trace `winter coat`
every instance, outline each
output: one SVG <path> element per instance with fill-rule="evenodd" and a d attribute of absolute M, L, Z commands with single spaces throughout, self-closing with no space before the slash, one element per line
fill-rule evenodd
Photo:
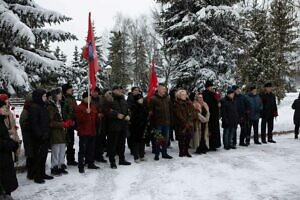
<path fill-rule="evenodd" d="M 31 97 L 27 97 L 24 104 L 23 109 L 21 113 L 19 122 L 20 124 L 22 136 L 24 147 L 26 157 L 32 157 L 33 155 L 33 142 L 32 129 L 30 125 L 29 114 L 30 106 L 32 103 L 32 99 Z"/>
<path fill-rule="evenodd" d="M 77 105 L 75 98 L 72 95 L 66 94 L 64 97 L 62 104 L 62 116 L 64 121 L 69 120 L 74 120 L 75 122 L 75 112 Z"/>
<path fill-rule="evenodd" d="M 267 120 L 278 116 L 278 111 L 276 101 L 275 95 L 272 93 L 264 93 L 260 95 L 262 101 L 263 107 L 263 109 L 261 115 L 262 118 Z"/>
<path fill-rule="evenodd" d="M 217 96 L 215 92 L 212 92 L 208 90 L 206 90 L 202 93 L 204 101 L 207 103 L 210 111 L 210 119 L 208 125 L 210 138 L 209 139 L 210 145 L 209 145 L 211 149 L 217 148 L 221 146 L 220 127 L 219 123 L 220 115 L 219 101 Z"/>
<path fill-rule="evenodd" d="M 140 104 L 136 101 L 134 101 L 130 108 L 131 113 L 130 128 L 131 139 L 135 142 L 144 142 L 144 133 L 148 120 L 148 111 L 145 104 Z"/>
<path fill-rule="evenodd" d="M 300 125 L 300 93 L 298 99 L 295 100 L 292 105 L 292 109 L 296 110 L 295 111 L 294 114 L 294 118 L 293 118 L 295 126 L 296 125 Z"/>
<path fill-rule="evenodd" d="M 154 126 L 165 125 L 170 126 L 171 124 L 171 107 L 172 105 L 170 99 L 167 95 L 162 97 L 160 96 L 156 93 L 152 98 L 150 101 L 149 110 L 150 114 L 151 112 L 151 117 L 154 124 Z"/>
<path fill-rule="evenodd" d="M 87 103 L 83 102 L 82 101 L 80 105 L 76 107 L 75 114 L 75 115 L 77 122 L 77 126 L 78 136 L 96 136 L 97 131 L 96 128 L 97 114 L 97 110 L 95 106 L 91 104 L 90 107 L 90 113 L 87 113 L 88 105 Z"/>
<path fill-rule="evenodd" d="M 91 104 L 95 106 L 97 110 L 97 114 L 98 114 L 102 113 L 103 115 L 103 108 L 104 100 L 102 96 L 100 96 L 96 98 L 92 97 Z M 100 135 L 104 130 L 103 131 L 104 127 L 103 125 L 104 121 L 103 116 L 102 118 L 98 117 L 97 118 L 97 124 L 96 122 L 97 130 L 97 135 Z"/>
<path fill-rule="evenodd" d="M 12 156 L 12 152 L 15 152 L 18 148 L 19 147 L 18 143 L 12 140 L 9 136 L 8 130 L 4 122 L 4 116 L 0 116 L 0 183 L 5 191 L 6 192 L 11 192 L 17 189 L 18 185 L 16 174 L 14 167 L 14 164 Z"/>
<path fill-rule="evenodd" d="M 222 126 L 224 128 L 236 128 L 239 121 L 239 117 L 236 104 L 234 100 L 231 99 L 227 96 L 221 100 L 221 108 Z"/>
<path fill-rule="evenodd" d="M 124 130 L 126 130 L 127 132 L 128 126 L 128 122 L 123 119 L 119 119 L 117 116 L 119 115 L 117 114 L 122 114 L 125 116 L 129 115 L 129 111 L 127 103 L 123 96 L 117 96 L 113 95 L 113 97 L 112 101 L 105 101 L 103 108 L 106 119 L 106 123 L 107 129 L 109 132 L 118 132 Z"/>
<path fill-rule="evenodd" d="M 50 134 L 49 132 L 50 138 L 50 144 L 62 144 L 66 143 L 66 135 L 65 130 L 63 127 L 63 121 L 62 116 L 55 102 L 50 102 L 48 106 L 48 110 L 50 122 Z"/>
<path fill-rule="evenodd" d="M 239 95 L 235 95 L 234 100 L 236 104 L 239 118 L 239 123 L 243 123 L 246 119 L 248 117 L 249 107 L 249 103 L 246 97 L 247 96 L 245 96 L 241 94 L 237 94 Z"/>
<path fill-rule="evenodd" d="M 188 100 L 182 101 L 184 100 L 176 100 L 174 104 L 173 112 L 174 114 L 174 122 L 176 138 L 180 138 L 180 136 L 188 135 L 191 136 L 193 135 L 193 129 L 194 131 L 193 124 L 193 120 L 197 118 L 197 113 L 196 113 L 192 103 Z"/>
<path fill-rule="evenodd" d="M 194 131 L 193 137 L 190 144 L 192 148 L 197 149 L 200 145 L 201 139 L 202 134 L 204 134 L 205 144 L 208 150 L 209 148 L 209 139 L 208 122 L 203 122 L 203 119 L 205 119 L 208 121 L 209 121 L 210 115 L 209 108 L 207 104 L 205 102 L 204 105 L 201 109 L 200 103 L 199 105 L 198 101 L 193 103 L 195 111 L 197 115 L 197 118 L 193 121 L 194 125 L 193 124 L 194 129 L 193 133 Z"/>
<path fill-rule="evenodd" d="M 219 120 L 220 117 L 219 102 L 216 97 L 216 93 L 212 92 L 208 90 L 206 90 L 202 93 L 204 101 L 206 102 L 209 107 L 210 113 L 210 121 Z"/>
<path fill-rule="evenodd" d="M 46 91 L 38 89 L 33 92 L 32 97 L 32 103 L 29 110 L 29 117 L 30 125 L 32 129 L 32 135 L 35 142 L 42 143 L 46 142 L 49 138 L 49 117 L 48 113 L 47 106 L 42 100 L 43 93 L 44 95 Z"/>
<path fill-rule="evenodd" d="M 249 105 L 249 119 L 252 120 L 258 120 L 260 118 L 260 114 L 263 108 L 262 102 L 261 101 L 261 97 L 260 99 L 259 95 L 254 95 L 250 93 L 251 94 L 248 94 L 246 98 L 247 98 Z"/>

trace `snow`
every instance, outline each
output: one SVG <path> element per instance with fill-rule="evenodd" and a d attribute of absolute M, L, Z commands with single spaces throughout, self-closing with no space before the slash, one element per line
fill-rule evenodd
<path fill-rule="evenodd" d="M 18 55 L 24 60 L 28 63 L 39 66 L 40 64 L 41 68 L 41 72 L 46 71 L 44 72 L 48 72 L 55 71 L 59 66 L 63 66 L 65 64 L 62 62 L 57 60 L 53 60 L 46 57 L 43 57 L 35 53 L 19 47 L 14 47 L 13 50 L 15 55 Z"/>
<path fill-rule="evenodd" d="M 16 34 L 19 39 L 21 38 L 25 38 L 28 39 L 28 42 L 34 44 L 35 42 L 35 37 L 31 30 L 27 25 L 20 21 L 19 17 L 9 10 L 7 5 L 0 2 L 1 3 L 0 6 L 0 28 L 10 27 L 12 33 Z"/>
<path fill-rule="evenodd" d="M 149 147 L 146 151 L 147 161 L 137 164 L 133 163 L 132 166 L 118 166 L 117 170 L 110 169 L 108 164 L 97 164 L 102 168 L 96 171 L 87 169 L 84 175 L 79 174 L 77 167 L 68 167 L 69 174 L 47 182 L 43 185 L 38 185 L 26 179 L 26 173 L 18 174 L 19 188 L 11 195 L 17 200 L 62 200 L 69 200 L 73 199 L 82 200 L 119 200 L 123 199 L 130 200 L 163 200 L 167 199 L 178 200 L 188 199 L 195 200 L 205 199 L 218 200 L 273 200 L 277 199 L 284 200 L 298 200 L 300 195 L 298 187 L 300 182 L 300 170 L 299 165 L 300 159 L 299 148 L 300 140 L 293 140 L 293 134 L 274 137 L 278 144 L 256 145 L 252 144 L 248 147 L 240 147 L 236 150 L 226 151 L 222 149 L 216 152 L 212 152 L 205 155 L 193 155 L 193 158 L 178 158 L 178 152 L 177 143 L 172 143 L 173 148 L 168 151 L 175 159 L 154 161 Z M 289 130 L 293 128 L 291 103 L 298 97 L 298 93 L 289 93 L 279 106 L 279 116 L 275 124 L 275 131 Z M 132 156 L 126 151 L 126 158 L 133 162 Z M 22 109 L 18 106 L 15 113 L 20 114 Z M 49 173 L 50 159 L 49 153 L 47 164 Z M 76 136 L 76 150 L 78 153 L 78 140 Z"/>
<path fill-rule="evenodd" d="M 16 86 L 24 86 L 26 91 L 28 91 L 30 87 L 27 74 L 26 74 L 18 62 L 13 56 L 9 55 L 4 55 L 0 54 L 0 66 L 2 66 L 2 69 L 0 70 L 3 75 L 9 77 L 10 83 L 9 81 L 10 86 L 12 84 Z"/>

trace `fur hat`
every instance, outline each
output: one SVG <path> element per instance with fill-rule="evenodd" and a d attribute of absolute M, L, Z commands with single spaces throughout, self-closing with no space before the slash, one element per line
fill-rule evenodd
<path fill-rule="evenodd" d="M 209 80 L 207 80 L 205 84 L 205 88 L 206 88 L 214 86 L 213 82 Z"/>

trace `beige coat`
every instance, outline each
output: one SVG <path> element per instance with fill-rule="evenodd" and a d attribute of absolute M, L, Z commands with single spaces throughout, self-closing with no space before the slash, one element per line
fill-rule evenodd
<path fill-rule="evenodd" d="M 204 134 L 204 136 L 206 143 L 207 148 L 209 149 L 209 138 L 208 123 L 210 115 L 208 106 L 205 102 L 203 106 L 207 111 L 207 112 L 206 116 L 203 116 L 202 113 L 202 109 L 201 105 L 197 102 L 194 102 L 193 104 L 195 109 L 198 113 L 198 117 L 195 121 L 194 119 L 194 134 L 190 144 L 192 148 L 196 149 L 200 146 L 201 138 L 202 134 Z M 202 133 L 201 129 L 202 122 L 206 124 L 204 133 Z"/>

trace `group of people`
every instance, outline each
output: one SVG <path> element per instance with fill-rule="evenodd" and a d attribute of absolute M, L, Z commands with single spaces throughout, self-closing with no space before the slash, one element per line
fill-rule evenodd
<path fill-rule="evenodd" d="M 73 94 L 72 84 L 65 84 L 60 88 L 49 91 L 38 89 L 34 90 L 32 94 L 26 98 L 20 118 L 20 123 L 26 158 L 27 178 L 40 184 L 57 176 L 68 174 L 67 167 L 72 166 L 78 166 L 79 173 L 84 173 L 86 167 L 90 169 L 100 169 L 94 162 L 107 163 L 105 151 L 112 169 L 117 169 L 116 155 L 120 165 L 132 165 L 125 158 L 125 150 L 126 142 L 135 163 L 146 161 L 145 154 L 145 146 L 151 144 L 155 160 L 173 158 L 167 152 L 175 133 L 175 138 L 178 142 L 180 157 L 192 157 L 189 151 L 193 149 L 196 154 L 205 154 L 209 151 L 216 151 L 221 147 L 220 120 L 222 120 L 223 136 L 223 144 L 225 150 L 236 149 L 237 141 L 237 129 L 240 125 L 240 130 L 239 146 L 250 146 L 251 131 L 253 126 L 254 138 L 254 144 L 271 143 L 276 143 L 273 138 L 273 133 L 274 118 L 278 116 L 275 96 L 272 91 L 272 83 L 265 84 L 263 93 L 258 96 L 256 87 L 250 87 L 249 94 L 242 94 L 241 88 L 237 86 L 230 87 L 223 98 L 220 93 L 216 92 L 213 82 L 207 80 L 204 91 L 191 93 L 183 89 L 172 89 L 168 95 L 167 87 L 163 84 L 159 84 L 153 97 L 144 97 L 140 87 L 133 87 L 125 100 L 125 90 L 120 86 L 115 86 L 110 90 L 101 91 L 98 87 L 90 93 L 84 92 L 80 103 L 78 106 Z M 18 187 L 12 155 L 17 155 L 21 143 L 17 133 L 17 128 L 9 103 L 9 94 L 1 91 L 0 98 L 0 188 L 7 196 Z M 46 162 L 49 149 L 51 150 L 51 176 L 46 174 Z M 78 162 L 75 158 L 75 130 L 79 138 Z M 258 125 L 261 117 L 261 141 L 258 134 Z M 300 101 L 293 104 L 293 108 L 300 110 Z M 299 122 L 297 128 L 299 132 Z"/>

